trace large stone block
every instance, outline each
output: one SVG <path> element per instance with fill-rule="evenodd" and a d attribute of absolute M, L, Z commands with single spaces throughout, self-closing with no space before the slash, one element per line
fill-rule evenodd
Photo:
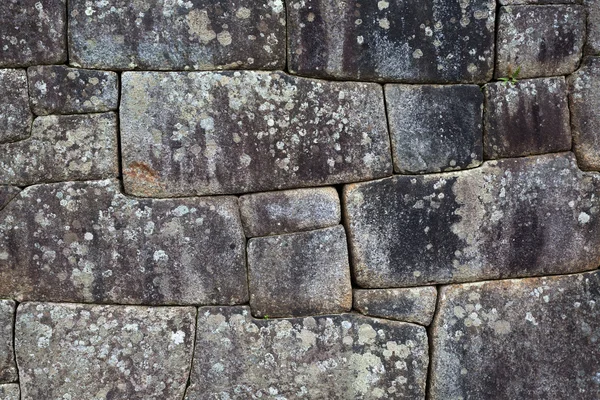
<path fill-rule="evenodd" d="M 587 38 L 585 50 L 585 53 L 589 55 L 600 56 L 600 1 L 596 0 L 582 0 L 587 9 L 588 14 L 587 25 Z"/>
<path fill-rule="evenodd" d="M 190 371 L 195 331 L 196 309 L 192 307 L 153 307 L 111 306 L 41 303 L 26 303 L 19 306 L 16 323 L 16 353 L 19 366 L 22 400 L 47 399 L 132 399 L 181 400 L 183 396 Z"/>
<path fill-rule="evenodd" d="M 17 384 L 0 384 L 0 400 L 21 400 L 20 393 L 19 385 Z"/>
<path fill-rule="evenodd" d="M 117 116 L 112 112 L 103 114 L 36 117 L 33 123 L 31 136 L 27 139 L 12 143 L 0 144 L 0 184 L 25 186 L 40 183 L 73 180 L 100 179 L 118 176 Z"/>
<path fill-rule="evenodd" d="M 12 186 L 8 186 L 0 185 L 0 210 L 6 206 L 21 190 L 20 188 Z"/>
<path fill-rule="evenodd" d="M 426 287 L 386 289 L 371 289 L 367 290 L 359 289 L 354 290 L 353 307 L 362 314 L 378 317 L 416 323 L 427 326 L 431 323 L 436 307 L 437 289 L 431 285 Z"/>
<path fill-rule="evenodd" d="M 429 397 L 432 400 L 493 398 L 498 399 L 565 399 L 594 400 L 600 398 L 600 326 L 600 272 L 576 275 L 477 283 L 444 287 L 440 291 L 439 309 L 432 327 L 432 366 Z"/>
<path fill-rule="evenodd" d="M 123 74 L 123 93 L 120 117 L 125 190 L 135 195 L 161 197 L 190 195 L 227 194 L 324 185 L 371 179 L 391 174 L 390 151 L 382 89 L 376 84 L 350 82 L 327 82 L 289 76 L 283 73 L 253 72 L 205 72 L 183 73 L 129 72 Z"/>
<path fill-rule="evenodd" d="M 153 0 L 142 1 L 110 0 L 91 2 L 87 0 L 69 0 L 69 51 L 71 64 L 88 68 L 112 69 L 195 70 L 228 69 L 240 68 L 247 69 L 283 69 L 286 61 L 285 51 L 286 29 L 285 8 L 282 0 L 239 0 L 234 2 L 223 0 L 193 0 L 189 1 Z"/>
<path fill-rule="evenodd" d="M 572 153 L 562 153 L 542 156 L 485 162 L 481 168 L 452 173 L 423 176 L 400 176 L 371 182 L 349 185 L 344 188 L 344 207 L 354 276 L 359 286 L 367 288 L 381 288 L 425 285 L 430 284 L 577 272 L 593 269 L 600 265 L 600 175 L 580 172 Z"/>
<path fill-rule="evenodd" d="M 235 198 L 134 199 L 121 195 L 119 181 L 74 182 L 34 186 L 24 189 L 0 214 L 0 296 L 23 300 L 136 304 L 240 304 L 248 301 L 245 261 L 245 241 Z"/>
<path fill-rule="evenodd" d="M 482 83 L 492 78 L 494 45 L 495 1 L 487 0 L 476 0 L 469 2 L 452 2 L 440 0 L 399 0 L 359 2 L 336 0 L 293 0 L 288 3 L 288 58 L 290 71 L 302 75 L 341 79 L 434 83 L 453 82 Z"/>
<path fill-rule="evenodd" d="M 374 319 L 354 314 L 277 320 L 259 320 L 251 318 L 248 307 L 222 308 L 199 308 L 194 364 L 185 400 L 266 398 L 273 399 L 326 399 L 335 400 L 358 399 L 424 399 L 428 360 L 427 334 L 423 327 L 401 322 Z"/>
<path fill-rule="evenodd" d="M 15 314 L 16 305 L 14 301 L 10 300 L 0 300 L 0 383 L 10 383 L 18 381 L 18 374 L 15 362 L 13 343 L 13 325 Z"/>
<path fill-rule="evenodd" d="M 30 109 L 27 84 L 27 76 L 25 70 L 13 69 L 0 69 L 0 92 L 2 95 L 0 98 L 0 143 L 10 142 L 25 139 L 31 134 L 31 124 L 33 119 L 33 115 Z"/>

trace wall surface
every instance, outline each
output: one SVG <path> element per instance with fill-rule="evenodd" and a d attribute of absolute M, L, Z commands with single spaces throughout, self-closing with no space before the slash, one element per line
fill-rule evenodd
<path fill-rule="evenodd" d="M 459 400 L 516 399 L 600 399 L 600 0 L 193 0 L 3 0 L 0 13 L 0 400 L 401 399 Z"/>

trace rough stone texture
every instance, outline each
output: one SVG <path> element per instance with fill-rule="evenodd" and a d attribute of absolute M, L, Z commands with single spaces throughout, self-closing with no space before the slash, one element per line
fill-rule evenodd
<path fill-rule="evenodd" d="M 395 172 L 402 173 L 413 173 L 436 172 L 474 167 L 482 163 L 482 119 L 483 97 L 479 86 L 472 85 L 435 86 L 431 85 L 385 85 L 385 91 Z"/>
<path fill-rule="evenodd" d="M 285 191 L 271 192 L 253 194 L 240 197 L 239 201 L 242 220 L 246 236 L 250 237 L 274 235 L 304 231 L 328 227 L 339 224 L 341 217 L 340 201 L 337 191 L 333 188 L 318 188 L 314 189 L 301 189 Z"/>
<path fill-rule="evenodd" d="M 21 399 L 19 385 L 17 384 L 6 384 L 4 385 L 0 385 L 0 400 L 19 400 Z"/>
<path fill-rule="evenodd" d="M 38 115 L 101 112 L 116 110 L 118 106 L 118 76 L 115 72 L 75 69 L 62 66 L 38 66 L 29 68 L 27 72 L 29 83 L 29 92 L 31 96 L 31 108 Z"/>
<path fill-rule="evenodd" d="M 600 327 L 600 272 L 578 275 L 480 283 L 443 287 L 440 293 L 440 307 L 435 319 L 432 332 L 432 372 L 429 398 L 433 400 L 494 398 L 499 399 L 569 399 L 592 400 L 600 398 Z"/>
<path fill-rule="evenodd" d="M 39 64 L 59 64 L 65 62 L 67 58 L 66 31 L 66 0 L 4 0 L 0 12 L 0 51 L 2 51 L 0 58 L 0 66 L 18 67 Z"/>
<path fill-rule="evenodd" d="M 438 0 L 399 0 L 359 2 L 335 0 L 293 0 L 288 3 L 288 55 L 290 71 L 303 75 L 347 79 L 437 83 L 448 82 L 471 82 L 480 83 L 491 80 L 493 69 L 495 2 L 490 0 L 475 0 L 471 2 L 453 2 Z"/>
<path fill-rule="evenodd" d="M 600 1 L 596 0 L 584 0 L 583 2 L 586 7 L 588 12 L 587 27 L 587 38 L 585 50 L 585 53 L 589 55 L 600 55 Z"/>
<path fill-rule="evenodd" d="M 10 300 L 0 300 L 0 383 L 10 383 L 18 380 L 18 376 L 15 361 L 13 346 L 13 326 L 14 314 L 16 306 L 14 301 Z"/>
<path fill-rule="evenodd" d="M 528 78 L 571 74 L 578 66 L 582 55 L 585 36 L 586 13 L 582 5 L 526 5 L 522 6 L 509 6 L 500 8 L 497 45 L 496 66 L 496 78 L 513 76 L 520 67 L 518 78 Z"/>
<path fill-rule="evenodd" d="M 255 316 L 282 317 L 337 313 L 348 311 L 352 308 L 352 291 L 346 239 L 344 228 L 340 225 L 335 227 L 293 234 L 251 239 L 248 243 L 248 277 L 250 292 L 250 305 Z"/>
<path fill-rule="evenodd" d="M 22 396 L 23 400 L 44 399 L 137 399 L 178 400 L 183 398 L 192 358 L 197 309 L 190 307 L 153 307 L 110 306 L 40 303 L 25 303 L 18 308 L 16 327 L 16 351 L 20 371 Z"/>
<path fill-rule="evenodd" d="M 128 72 L 123 74 L 123 94 L 120 117 L 125 189 L 129 193 L 142 196 L 168 197 L 173 196 L 240 193 L 332 184 L 377 178 L 391 174 L 391 163 L 383 94 L 380 86 L 375 84 L 347 82 L 326 82 L 290 76 L 283 73 L 253 72 L 207 72 L 185 73 Z"/>
<path fill-rule="evenodd" d="M 600 175 L 581 173 L 571 152 L 542 156 L 486 162 L 481 168 L 453 173 L 423 176 L 399 176 L 382 180 L 346 186 L 344 190 L 344 206 L 355 279 L 359 286 L 369 288 L 402 287 L 441 283 L 576 272 L 597 268 L 600 263 Z"/>
<path fill-rule="evenodd" d="M 524 80 L 516 83 L 497 82 L 488 84 L 484 87 L 486 106 L 484 118 L 484 154 L 486 159 L 523 156 L 564 151 L 569 151 L 571 147 L 571 134 L 566 84 L 563 77 Z"/>
<path fill-rule="evenodd" d="M 193 0 L 189 1 L 155 0 L 148 1 L 108 0 L 101 1 L 71 0 L 69 4 L 69 47 L 72 65 L 104 69 L 152 69 L 156 70 L 187 69 L 203 70 L 240 68 L 249 69 L 283 69 L 285 65 L 285 43 L 286 31 L 285 8 L 282 0 L 239 0 L 234 2 L 223 0 Z"/>
<path fill-rule="evenodd" d="M 0 210 L 4 208 L 20 191 L 20 190 L 22 190 L 17 187 L 0 185 Z"/>
<path fill-rule="evenodd" d="M 25 70 L 11 69 L 0 69 L 0 95 L 0 143 L 10 142 L 25 139 L 30 135 L 33 115 L 29 107 L 29 102 L 27 84 L 27 78 Z"/>
<path fill-rule="evenodd" d="M 129 198 L 121 194 L 119 181 L 106 180 L 90 182 L 74 182 L 34 186 L 24 189 L 0 214 L 0 296 L 23 300 L 140 304 L 240 304 L 248 301 L 244 248 L 245 243 L 236 198 L 190 198 L 158 200 Z"/>
<path fill-rule="evenodd" d="M 103 114 L 36 117 L 33 123 L 31 136 L 27 139 L 17 142 L 0 145 L 0 184 L 25 186 L 45 182 L 110 178 L 118 176 L 117 123 L 116 113 L 105 113 Z"/>
<path fill-rule="evenodd" d="M 401 322 L 374 319 L 352 314 L 279 320 L 253 320 L 247 307 L 223 308 L 199 308 L 199 313 L 193 370 L 186 400 L 221 399 L 329 399 L 334 400 L 357 399 L 424 399 L 428 357 L 427 333 L 423 327 Z"/>
<path fill-rule="evenodd" d="M 429 287 L 386 289 L 363 290 L 361 289 L 354 290 L 353 308 L 363 314 L 372 316 L 392 319 L 416 323 L 427 326 L 431 323 L 436 306 L 437 289 L 431 286 Z"/>
<path fill-rule="evenodd" d="M 587 170 L 593 170 L 600 171 L 600 116 L 598 110 L 600 110 L 600 57 L 585 58 L 582 68 L 568 78 L 571 118 L 571 125 L 573 133 L 573 149 L 577 157 L 580 168 Z"/>

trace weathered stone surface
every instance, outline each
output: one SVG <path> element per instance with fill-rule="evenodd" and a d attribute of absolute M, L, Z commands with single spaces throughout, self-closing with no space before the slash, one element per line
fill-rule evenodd
<path fill-rule="evenodd" d="M 395 172 L 408 173 L 438 172 L 479 166 L 482 161 L 482 120 L 483 96 L 479 87 L 475 85 L 456 85 L 448 86 L 418 85 L 385 85 L 385 91 Z"/>
<path fill-rule="evenodd" d="M 191 363 L 195 331 L 196 309 L 192 307 L 153 307 L 110 306 L 41 303 L 26 303 L 19 306 L 16 324 L 16 351 L 20 372 L 20 381 L 23 399 L 169 399 L 178 400 L 183 397 Z"/>
<path fill-rule="evenodd" d="M 166 197 L 171 196 L 239 193 L 324 185 L 377 178 L 391 174 L 391 163 L 383 94 L 380 86 L 375 84 L 348 82 L 326 82 L 290 76 L 283 73 L 253 72 L 206 72 L 184 73 L 128 72 L 123 74 L 123 95 L 120 115 L 125 189 L 129 193 L 142 196 Z"/>
<path fill-rule="evenodd" d="M 0 11 L 0 47 L 1 51 L 0 66 L 26 66 L 38 64 L 59 64 L 65 62 L 67 58 L 66 29 L 66 0 L 7 0 L 2 2 L 2 7 Z"/>
<path fill-rule="evenodd" d="M 344 207 L 354 275 L 359 286 L 369 288 L 403 287 L 441 283 L 576 272 L 597 268 L 600 263 L 600 175 L 581 173 L 571 152 L 541 156 L 486 162 L 481 168 L 459 172 L 424 176 L 399 176 L 382 180 L 346 186 L 344 190 Z"/>
<path fill-rule="evenodd" d="M 433 400 L 490 398 L 505 399 L 570 399 L 593 400 L 600 398 L 600 312 L 600 272 L 577 275 L 480 283 L 443 287 L 440 293 L 440 307 L 433 324 L 432 367 L 429 398 Z"/>
<path fill-rule="evenodd" d="M 487 84 L 484 88 L 486 103 L 484 119 L 484 154 L 486 159 L 523 156 L 564 151 L 569 151 L 571 147 L 571 134 L 566 85 L 564 77 L 522 80 L 515 83 L 497 82 Z"/>
<path fill-rule="evenodd" d="M 199 308 L 194 364 L 186 400 L 217 399 L 255 399 L 259 398 L 280 399 L 424 399 L 428 356 L 427 334 L 423 327 L 401 322 L 374 319 L 353 314 L 280 320 L 253 320 L 247 307 Z"/>
<path fill-rule="evenodd" d="M 569 96 L 571 116 L 571 125 L 573 133 L 573 149 L 577 157 L 580 168 L 587 170 L 593 170 L 600 171 L 600 115 L 598 111 L 600 107 L 600 57 L 590 57 L 585 59 L 582 68 L 570 76 L 568 80 L 569 86 Z"/>
<path fill-rule="evenodd" d="M 475 0 L 471 2 L 452 2 L 437 0 L 400 0 L 360 2 L 335 0 L 294 0 L 288 3 L 288 55 L 290 71 L 303 75 L 347 79 L 435 83 L 448 82 L 484 82 L 492 78 L 493 69 L 495 2 L 490 0 Z"/>
<path fill-rule="evenodd" d="M 72 180 L 100 179 L 118 176 L 117 116 L 113 113 L 102 114 L 37 117 L 33 123 L 31 136 L 25 140 L 0 145 L 0 184 L 27 186 L 38 183 Z"/>
<path fill-rule="evenodd" d="M 504 5 L 515 5 L 536 4 L 540 5 L 549 4 L 580 4 L 582 0 L 499 0 L 499 4 Z"/>
<path fill-rule="evenodd" d="M 13 328 L 14 314 L 16 306 L 14 301 L 10 300 L 0 300 L 0 383 L 9 383 L 17 381 L 18 379 L 13 347 Z"/>
<path fill-rule="evenodd" d="M 6 206 L 20 191 L 21 190 L 17 187 L 0 185 L 0 210 Z"/>
<path fill-rule="evenodd" d="M 3 384 L 5 385 L 0 385 L 0 400 L 20 400 L 20 392 L 19 385 L 17 384 Z"/>
<path fill-rule="evenodd" d="M 574 71 L 580 63 L 585 37 L 585 27 L 586 15 L 582 5 L 525 5 L 500 7 L 497 45 L 496 66 L 496 78 L 513 76 L 519 69 L 518 78 L 528 78 L 561 75 L 565 75 Z"/>
<path fill-rule="evenodd" d="M 116 73 L 107 71 L 86 70 L 66 67 L 67 66 L 37 66 L 28 68 L 29 92 L 31 96 L 31 108 L 38 115 L 101 112 L 116 110 L 118 106 L 118 77 Z"/>
<path fill-rule="evenodd" d="M 27 83 L 27 76 L 25 70 L 13 69 L 0 69 L 0 95 L 0 143 L 11 142 L 27 138 L 30 134 L 33 115 L 29 107 L 29 101 Z"/>
<path fill-rule="evenodd" d="M 364 290 L 360 289 L 354 290 L 354 294 L 353 307 L 363 314 L 376 317 L 380 317 L 416 323 L 427 326 L 431 323 L 436 306 L 437 291 L 435 287 L 430 286 L 428 287 Z"/>
<path fill-rule="evenodd" d="M 297 232 L 329 227 L 340 223 L 341 213 L 339 198 L 337 191 L 333 188 L 313 188 L 284 191 L 270 192 L 253 194 L 240 197 L 239 201 L 242 220 L 246 236 L 250 237 L 274 235 Z"/>
<path fill-rule="evenodd" d="M 0 214 L 0 296 L 23 300 L 140 304 L 240 304 L 248 301 L 245 261 L 245 241 L 235 198 L 134 199 L 121 195 L 119 181 L 74 182 L 27 187 Z"/>
<path fill-rule="evenodd" d="M 346 237 L 343 226 L 339 226 L 300 233 L 251 239 L 248 243 L 248 277 L 250 292 L 250 305 L 255 316 L 283 317 L 348 312 L 352 306 L 352 291 Z"/>
<path fill-rule="evenodd" d="M 283 69 L 286 61 L 285 50 L 286 24 L 283 0 L 239 0 L 234 2 L 222 0 L 197 0 L 187 1 L 155 0 L 140 2 L 132 2 L 128 0 L 108 0 L 91 2 L 87 0 L 70 0 L 69 5 L 69 40 L 71 63 L 78 66 L 105 69 L 190 69 L 201 70 L 243 68 L 260 69 Z"/>
<path fill-rule="evenodd" d="M 587 39 L 585 49 L 585 53 L 589 55 L 600 55 L 600 1 L 596 0 L 584 0 L 583 2 L 587 9 L 588 14 L 587 23 Z"/>

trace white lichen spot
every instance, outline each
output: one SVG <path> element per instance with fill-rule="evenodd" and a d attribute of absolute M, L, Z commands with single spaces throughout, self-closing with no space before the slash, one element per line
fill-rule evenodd
<path fill-rule="evenodd" d="M 357 43 L 359 44 L 363 44 L 364 42 L 364 37 L 362 36 L 357 36 Z"/>
<path fill-rule="evenodd" d="M 92 233 L 88 232 L 87 231 L 84 235 L 84 239 L 88 241 L 89 241 L 93 240 L 94 236 Z"/>
<path fill-rule="evenodd" d="M 578 219 L 579 223 L 583 224 L 587 224 L 590 220 L 590 215 L 584 212 L 581 212 L 578 217 Z"/>
<path fill-rule="evenodd" d="M 361 324 L 358 330 L 358 343 L 362 345 L 365 344 L 372 344 L 374 343 L 374 339 L 377 337 L 377 333 L 371 325 L 365 324 Z"/>
<path fill-rule="evenodd" d="M 388 19 L 387 18 L 383 18 L 378 20 L 379 26 L 384 29 L 388 29 L 390 28 L 390 24 Z"/>
<path fill-rule="evenodd" d="M 175 345 L 178 345 L 184 343 L 185 335 L 186 337 L 185 332 L 179 330 L 175 332 L 172 332 L 171 337 L 171 339 Z"/>
<path fill-rule="evenodd" d="M 251 10 L 249 9 L 244 7 L 240 7 L 236 12 L 236 17 L 240 19 L 247 19 L 249 18 L 251 14 Z"/>
<path fill-rule="evenodd" d="M 389 2 L 384 0 L 382 0 L 378 2 L 378 6 L 379 10 L 383 10 L 388 8 L 389 6 Z"/>
<path fill-rule="evenodd" d="M 532 312 L 527 312 L 525 318 L 525 319 L 533 324 L 533 325 L 537 326 L 538 324 L 535 318 L 531 313 Z"/>
<path fill-rule="evenodd" d="M 168 261 L 169 258 L 165 251 L 161 250 L 154 251 L 153 258 L 155 262 L 164 261 Z"/>
<path fill-rule="evenodd" d="M 229 31 L 223 31 L 218 34 L 217 35 L 217 41 L 223 46 L 229 46 L 232 42 L 232 37 Z"/>

